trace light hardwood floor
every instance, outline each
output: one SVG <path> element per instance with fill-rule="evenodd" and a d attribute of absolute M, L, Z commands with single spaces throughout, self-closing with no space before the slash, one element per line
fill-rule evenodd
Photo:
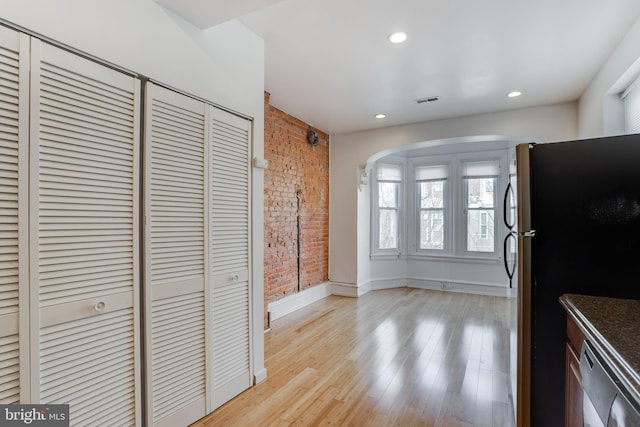
<path fill-rule="evenodd" d="M 466 426 L 490 426 L 509 427 L 514 425 L 510 401 L 508 376 L 509 324 L 509 299 L 404 288 L 371 292 L 357 299 L 331 296 L 273 322 L 271 331 L 265 334 L 265 354 L 268 379 L 245 392 L 194 425 L 198 427 L 225 426 Z"/>

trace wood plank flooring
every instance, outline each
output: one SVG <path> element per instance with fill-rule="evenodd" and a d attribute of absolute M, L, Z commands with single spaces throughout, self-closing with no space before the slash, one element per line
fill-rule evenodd
<path fill-rule="evenodd" d="M 509 300 L 502 298 L 404 288 L 370 292 L 359 299 L 331 296 L 273 322 L 271 331 L 265 334 L 265 362 L 268 373 L 267 379 L 193 425 L 198 427 L 231 426 L 487 426 L 510 427 L 514 425 L 509 393 Z"/>

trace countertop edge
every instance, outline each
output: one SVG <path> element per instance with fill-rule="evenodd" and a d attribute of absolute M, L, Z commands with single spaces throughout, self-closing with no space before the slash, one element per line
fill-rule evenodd
<path fill-rule="evenodd" d="M 574 320 L 590 342 L 596 349 L 606 363 L 624 386 L 626 390 L 636 402 L 640 402 L 640 375 L 631 368 L 611 345 L 603 335 L 596 329 L 582 313 L 571 301 L 570 296 L 562 295 L 559 300 L 561 304 L 567 312 Z"/>

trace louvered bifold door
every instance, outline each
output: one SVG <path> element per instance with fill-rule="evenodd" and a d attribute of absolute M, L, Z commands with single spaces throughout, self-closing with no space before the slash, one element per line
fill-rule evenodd
<path fill-rule="evenodd" d="M 141 425 L 140 381 L 138 211 L 139 165 L 139 121 L 140 89 L 139 80 L 34 39 L 31 46 L 30 217 L 30 262 L 32 338 L 32 370 L 34 402 L 70 404 L 70 425 Z"/>
<path fill-rule="evenodd" d="M 145 156 L 145 314 L 148 419 L 155 425 L 174 426 L 187 425 L 206 415 L 206 362 L 205 303 L 207 294 L 205 266 L 206 164 L 205 148 L 206 122 L 206 109 L 203 103 L 153 84 L 148 84 L 146 97 Z"/>
<path fill-rule="evenodd" d="M 215 108 L 211 107 L 210 146 L 210 259 L 212 284 L 211 305 L 212 339 L 212 382 L 213 386 L 212 409 L 216 408 L 246 389 L 251 385 L 250 290 L 250 167 L 249 158 L 251 137 L 249 121 Z"/>
<path fill-rule="evenodd" d="M 9 404 L 29 401 L 28 338 L 28 199 L 28 86 L 29 37 L 0 26 L 0 404 Z"/>

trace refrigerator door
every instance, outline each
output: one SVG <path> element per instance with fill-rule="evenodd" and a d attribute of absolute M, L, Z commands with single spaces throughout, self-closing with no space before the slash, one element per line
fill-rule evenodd
<path fill-rule="evenodd" d="M 531 426 L 560 426 L 564 424 L 564 391 L 566 324 L 566 314 L 557 300 L 563 293 L 571 293 L 624 298 L 640 299 L 640 286 L 637 279 L 640 254 L 640 141 L 640 135 L 627 135 L 618 137 L 534 145 L 530 152 L 530 185 L 520 185 L 519 191 L 531 191 L 528 209 L 522 206 L 521 230 L 536 229 L 535 238 L 521 238 L 522 255 L 520 267 L 523 282 L 521 302 L 525 336 L 523 363 L 528 363 Z M 528 197 L 523 193 L 522 201 Z"/>
<path fill-rule="evenodd" d="M 532 285 L 531 278 L 531 239 L 520 237 L 517 243 L 518 265 L 518 294 L 517 351 L 518 355 L 517 370 L 516 404 L 516 425 L 520 427 L 529 427 L 531 423 L 531 322 L 531 289 Z M 530 149 L 528 144 L 516 146 L 517 184 L 517 221 L 519 230 L 531 230 L 530 181 Z"/>

